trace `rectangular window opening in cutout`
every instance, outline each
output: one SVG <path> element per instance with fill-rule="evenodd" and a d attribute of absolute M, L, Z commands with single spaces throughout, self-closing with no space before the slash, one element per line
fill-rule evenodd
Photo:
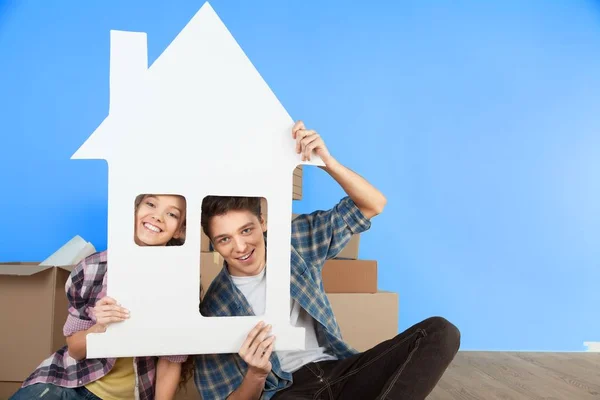
<path fill-rule="evenodd" d="M 135 197 L 134 206 L 134 242 L 139 246 L 180 246 L 185 243 L 186 227 L 187 202 L 184 196 L 176 194 L 141 194 Z"/>
<path fill-rule="evenodd" d="M 201 228 L 200 283 L 199 287 L 201 300 L 200 311 L 201 315 L 208 316 L 203 311 L 202 303 L 213 281 L 221 271 L 226 260 L 228 268 L 227 272 L 238 289 L 243 293 L 257 316 L 264 315 L 266 304 L 266 268 L 267 264 L 266 253 L 266 244 L 268 212 L 268 204 L 266 198 L 261 197 L 214 196 L 210 195 L 203 199 L 201 209 Z"/>

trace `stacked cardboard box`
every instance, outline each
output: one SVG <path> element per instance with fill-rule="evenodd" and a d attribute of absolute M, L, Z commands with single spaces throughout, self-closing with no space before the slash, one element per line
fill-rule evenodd
<path fill-rule="evenodd" d="M 302 198 L 302 181 L 303 175 L 302 177 L 303 171 L 301 164 L 300 166 L 296 167 L 293 174 L 293 200 L 301 200 Z"/>
<path fill-rule="evenodd" d="M 385 340 L 392 338 L 397 334 L 399 313 L 399 307 L 398 294 L 379 290 L 377 279 L 377 260 L 359 260 L 359 252 L 360 234 L 355 234 L 343 250 L 333 259 L 326 261 L 322 273 L 324 287 L 341 330 L 344 340 L 359 351 L 365 351 Z"/>

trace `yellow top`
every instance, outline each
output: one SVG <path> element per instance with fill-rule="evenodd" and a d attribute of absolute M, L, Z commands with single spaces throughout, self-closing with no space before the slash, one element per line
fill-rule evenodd
<path fill-rule="evenodd" d="M 104 400 L 133 400 L 135 391 L 135 374 L 133 362 L 133 358 L 118 358 L 114 366 L 108 374 L 97 380 L 86 385 L 87 389 L 94 394 Z"/>

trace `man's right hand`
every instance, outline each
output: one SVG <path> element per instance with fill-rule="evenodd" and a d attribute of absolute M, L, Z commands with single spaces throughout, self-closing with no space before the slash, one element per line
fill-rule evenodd
<path fill-rule="evenodd" d="M 275 340 L 275 336 L 267 337 L 271 329 L 271 325 L 266 325 L 261 321 L 251 331 L 242 345 L 238 354 L 249 365 L 248 373 L 257 378 L 266 379 L 272 368 L 270 360 L 274 345 Z"/>

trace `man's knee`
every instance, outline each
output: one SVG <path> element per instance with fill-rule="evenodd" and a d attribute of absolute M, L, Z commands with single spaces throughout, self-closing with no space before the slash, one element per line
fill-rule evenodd
<path fill-rule="evenodd" d="M 442 317 L 431 317 L 425 321 L 426 331 L 428 336 L 432 336 L 439 340 L 440 350 L 452 358 L 457 352 L 460 346 L 461 336 L 459 329 L 456 326 L 446 319 Z"/>

